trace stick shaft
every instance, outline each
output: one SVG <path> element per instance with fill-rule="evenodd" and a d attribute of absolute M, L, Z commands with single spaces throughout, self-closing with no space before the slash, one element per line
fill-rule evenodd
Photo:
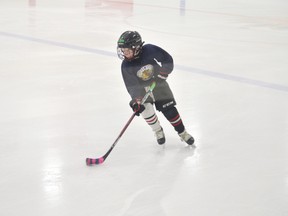
<path fill-rule="evenodd" d="M 116 139 L 109 149 L 105 154 L 105 155 L 99 158 L 94 159 L 92 158 L 86 158 L 86 164 L 88 165 L 99 164 L 103 163 L 108 156 L 116 145 L 128 127 L 134 118 L 136 114 L 136 112 L 133 112 L 133 113 L 125 125 Z M 150 95 L 154 88 L 155 88 L 156 84 L 157 83 L 153 82 L 141 101 L 141 104 L 144 104 L 147 99 Z"/>

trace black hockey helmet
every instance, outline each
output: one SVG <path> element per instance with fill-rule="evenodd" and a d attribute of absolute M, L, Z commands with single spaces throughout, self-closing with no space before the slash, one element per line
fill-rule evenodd
<path fill-rule="evenodd" d="M 137 31 L 125 31 L 119 38 L 117 44 L 117 53 L 119 58 L 123 60 L 125 57 L 121 49 L 124 48 L 128 48 L 133 50 L 134 57 L 132 58 L 134 59 L 138 57 L 141 51 L 144 42 L 142 42 L 142 39 L 140 35 Z M 131 60 L 133 59 L 128 59 Z"/>

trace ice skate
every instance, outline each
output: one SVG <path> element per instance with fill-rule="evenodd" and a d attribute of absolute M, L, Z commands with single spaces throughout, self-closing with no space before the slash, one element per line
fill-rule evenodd
<path fill-rule="evenodd" d="M 188 145 L 193 145 L 194 142 L 194 138 L 188 133 L 187 132 L 185 129 L 183 132 L 178 134 L 180 136 L 181 140 L 186 142 Z"/>
<path fill-rule="evenodd" d="M 162 126 L 161 129 L 157 131 L 155 131 L 155 135 L 157 139 L 158 144 L 160 145 L 164 144 L 166 140 L 165 141 L 165 136 Z"/>

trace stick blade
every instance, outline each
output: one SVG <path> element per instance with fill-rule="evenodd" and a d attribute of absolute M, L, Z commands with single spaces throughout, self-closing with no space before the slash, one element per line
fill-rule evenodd
<path fill-rule="evenodd" d="M 97 159 L 90 158 L 86 158 L 86 164 L 87 166 L 96 165 L 102 164 L 104 161 L 105 160 L 104 157 L 100 157 L 102 158 L 95 158 Z"/>

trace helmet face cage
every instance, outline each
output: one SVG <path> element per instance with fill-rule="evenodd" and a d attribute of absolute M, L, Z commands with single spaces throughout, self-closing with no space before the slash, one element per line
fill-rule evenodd
<path fill-rule="evenodd" d="M 121 48 L 117 47 L 117 54 L 120 59 L 123 60 L 125 59 L 124 53 L 122 52 Z"/>
<path fill-rule="evenodd" d="M 133 58 L 131 59 L 126 59 L 128 60 L 132 60 L 136 58 L 137 58 L 141 51 L 144 42 L 142 42 L 142 39 L 140 35 L 137 31 L 127 31 L 123 33 L 118 40 L 117 45 L 117 54 L 120 59 L 123 60 L 125 59 L 124 53 L 122 52 L 122 48 L 128 48 L 132 50 L 133 52 Z"/>

